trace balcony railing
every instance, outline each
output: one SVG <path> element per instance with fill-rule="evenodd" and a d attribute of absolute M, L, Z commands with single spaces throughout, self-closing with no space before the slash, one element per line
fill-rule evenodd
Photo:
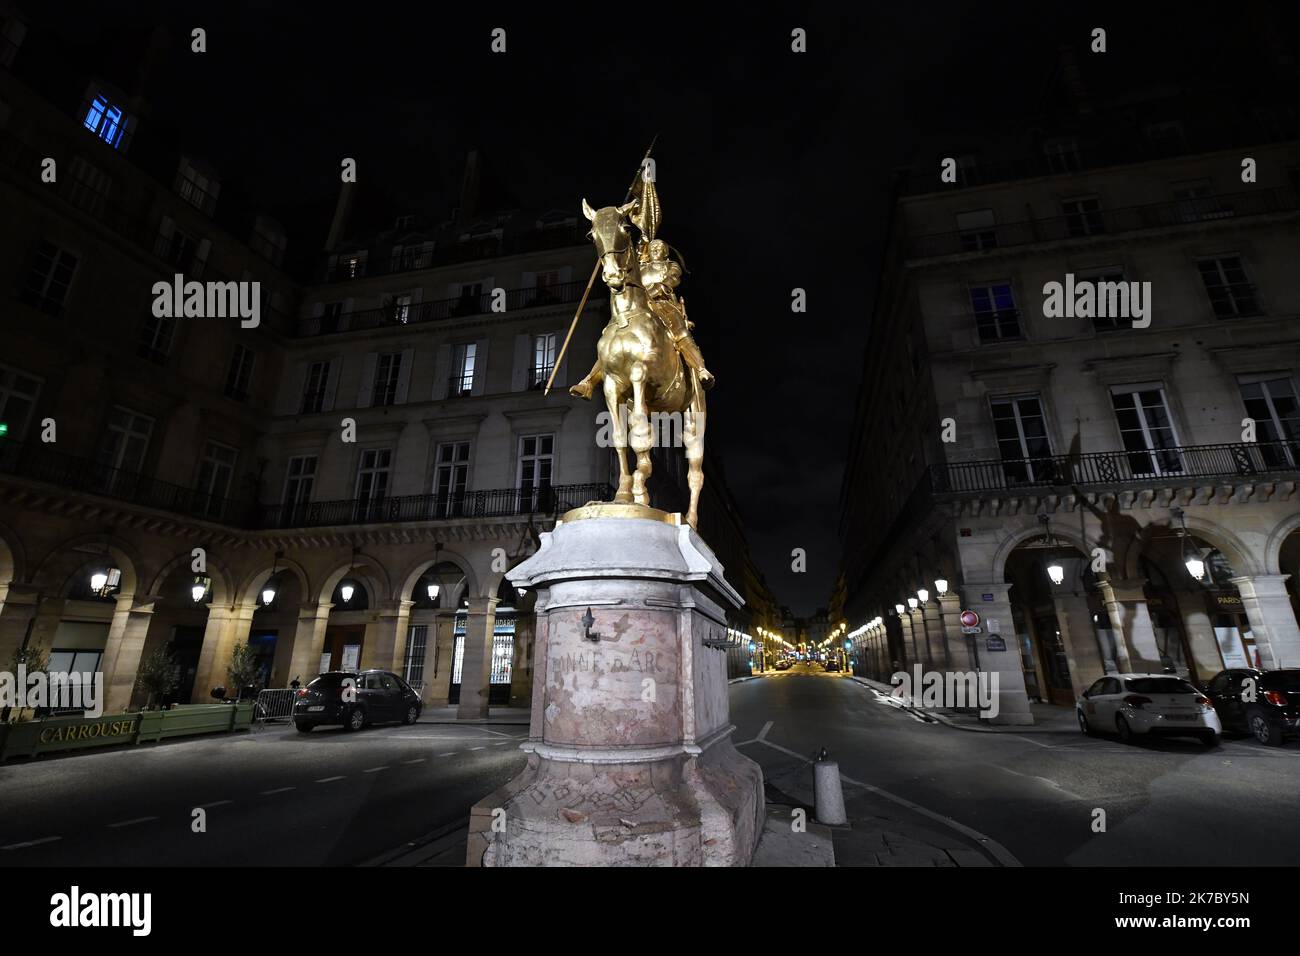
<path fill-rule="evenodd" d="M 447 495 L 417 495 L 296 503 L 261 507 L 257 526 L 263 528 L 291 528 L 376 523 L 484 518 L 520 515 L 549 515 L 596 500 L 610 500 L 614 490 L 604 482 L 522 489 L 518 488 L 470 491 Z"/>
<path fill-rule="evenodd" d="M 441 321 L 490 313 L 493 307 L 493 296 L 490 291 L 479 294 L 419 303 L 391 304 L 378 308 L 304 318 L 299 321 L 299 336 L 303 337 Z M 587 285 L 583 282 L 572 282 L 552 286 L 506 290 L 504 306 L 506 311 L 548 306 L 569 304 L 579 301 Z"/>
<path fill-rule="evenodd" d="M 251 512 L 246 504 L 199 490 L 151 478 L 136 472 L 57 452 L 41 444 L 25 443 L 0 439 L 0 473 L 50 484 L 67 491 L 87 493 L 186 516 L 200 518 L 238 526 L 245 526 Z"/>
<path fill-rule="evenodd" d="M 593 500 L 612 500 L 614 488 L 605 483 L 470 491 L 449 495 L 420 495 L 269 505 L 255 505 L 148 477 L 139 473 L 54 451 L 40 444 L 0 439 L 0 474 L 54 485 L 64 491 L 90 494 L 145 507 L 251 530 L 374 523 L 451 520 L 530 515 L 550 516 Z"/>
<path fill-rule="evenodd" d="M 439 266 L 586 244 L 588 227 L 583 219 L 576 225 L 544 228 L 509 236 L 487 236 L 439 243 L 434 249 L 410 255 L 404 250 L 395 255 L 382 253 L 377 249 L 338 254 L 337 261 L 331 266 L 327 264 L 323 277 L 324 281 L 345 281 L 415 271 Z"/>
<path fill-rule="evenodd" d="M 1201 224 L 1225 220 L 1300 210 L 1295 191 L 1284 187 L 1275 188 L 1209 197 L 1199 197 L 1140 206 L 1092 210 L 1054 217 L 984 226 L 967 230 L 916 237 L 909 242 L 909 257 L 923 258 L 982 251 L 1062 240 L 1088 238 L 1147 229 Z"/>
<path fill-rule="evenodd" d="M 1062 455 L 1020 459 L 998 459 L 930 465 L 930 490 L 937 495 L 993 491 L 1010 492 L 1034 488 L 1047 489 L 1073 486 L 1141 484 L 1192 479 L 1254 479 L 1271 474 L 1300 472 L 1300 442 L 1267 442 L 1165 447 L 1161 449 L 1091 453 L 1074 456 Z"/>

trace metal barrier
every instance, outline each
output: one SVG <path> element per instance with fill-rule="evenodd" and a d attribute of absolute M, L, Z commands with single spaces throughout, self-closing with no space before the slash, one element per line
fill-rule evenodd
<path fill-rule="evenodd" d="M 259 692 L 254 707 L 253 721 L 255 725 L 267 723 L 273 721 L 291 721 L 293 702 L 298 690 L 291 688 L 282 689 L 264 689 Z"/>

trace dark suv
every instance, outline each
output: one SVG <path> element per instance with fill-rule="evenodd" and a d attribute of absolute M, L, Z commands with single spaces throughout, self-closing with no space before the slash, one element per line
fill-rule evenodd
<path fill-rule="evenodd" d="M 293 708 L 293 719 L 298 732 L 306 733 L 320 725 L 340 725 L 353 732 L 371 723 L 390 722 L 414 724 L 420 716 L 422 705 L 418 694 L 403 680 L 392 672 L 371 669 L 359 672 L 329 672 L 322 674 L 298 691 Z"/>
<path fill-rule="evenodd" d="M 1206 693 L 1218 713 L 1224 732 L 1251 733 L 1260 743 L 1274 746 L 1281 745 L 1285 736 L 1300 732 L 1300 669 L 1284 669 L 1267 671 L 1249 668 L 1223 670 L 1208 683 Z"/>

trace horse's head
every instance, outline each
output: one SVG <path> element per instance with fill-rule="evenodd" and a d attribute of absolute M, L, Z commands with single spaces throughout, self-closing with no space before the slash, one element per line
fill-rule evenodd
<path fill-rule="evenodd" d="M 631 236 L 628 229 L 627 214 L 636 208 L 636 200 L 619 207 L 605 207 L 594 211 L 584 198 L 582 205 L 584 215 L 592 224 L 590 235 L 596 247 L 603 269 L 603 280 L 612 291 L 620 291 L 628 281 L 629 277 L 634 279 L 640 274 Z"/>

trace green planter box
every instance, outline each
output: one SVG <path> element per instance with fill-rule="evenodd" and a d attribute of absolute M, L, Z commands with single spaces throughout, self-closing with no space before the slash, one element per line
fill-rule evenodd
<path fill-rule="evenodd" d="M 156 741 L 176 737 L 250 729 L 254 706 L 250 703 L 185 705 L 170 710 L 101 716 L 97 718 L 75 717 L 59 717 L 0 725 L 0 761 L 16 756 L 35 756 L 42 753 Z"/>

